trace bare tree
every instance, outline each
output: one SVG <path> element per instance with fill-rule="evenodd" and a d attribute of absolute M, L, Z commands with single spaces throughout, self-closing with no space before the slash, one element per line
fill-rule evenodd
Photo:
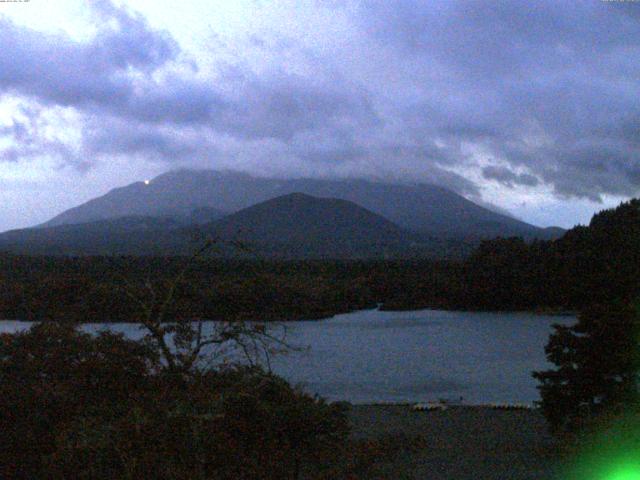
<path fill-rule="evenodd" d="M 142 313 L 139 320 L 146 333 L 143 340 L 157 350 L 169 372 L 185 375 L 200 367 L 210 367 L 212 363 L 230 359 L 239 359 L 252 365 L 262 365 L 271 370 L 270 357 L 276 353 L 283 353 L 293 348 L 286 341 L 286 330 L 283 326 L 277 330 L 272 326 L 257 322 L 248 322 L 243 320 L 205 321 L 201 318 L 196 319 L 184 318 L 170 318 L 170 308 L 175 300 L 177 290 L 187 279 L 187 275 L 194 264 L 218 245 L 219 240 L 207 240 L 204 245 L 188 258 L 184 265 L 169 283 L 168 289 L 164 292 L 155 287 L 150 279 L 144 281 L 144 295 L 136 293 L 137 289 L 123 276 L 121 276 L 127 296 L 138 305 Z M 231 246 L 237 249 L 247 249 L 241 242 L 230 242 Z"/>

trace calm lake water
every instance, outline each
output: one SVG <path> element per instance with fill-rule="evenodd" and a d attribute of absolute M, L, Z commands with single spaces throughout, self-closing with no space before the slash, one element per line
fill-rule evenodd
<path fill-rule="evenodd" d="M 512 402 L 531 403 L 539 398 L 531 371 L 548 368 L 543 351 L 553 323 L 571 324 L 575 318 L 533 315 L 522 313 L 476 313 L 427 310 L 404 312 L 384 312 L 370 310 L 335 316 L 329 320 L 286 323 L 287 341 L 304 350 L 273 358 L 272 369 L 295 384 L 300 384 L 308 391 L 332 400 L 345 400 L 355 403 L 384 402 L 415 402 L 442 399 L 458 400 L 462 396 L 465 403 Z M 141 336 L 136 324 L 113 324 L 106 327 L 134 338 Z M 0 332 L 10 332 L 26 328 L 30 325 L 24 322 L 2 321 L 0 325 Z M 97 331 L 106 325 L 92 324 L 84 327 L 90 331 Z"/>

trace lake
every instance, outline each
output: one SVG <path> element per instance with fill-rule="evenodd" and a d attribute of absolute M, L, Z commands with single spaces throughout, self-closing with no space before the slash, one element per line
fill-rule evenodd
<path fill-rule="evenodd" d="M 287 342 L 304 349 L 273 358 L 272 367 L 274 371 L 308 391 L 332 400 L 345 400 L 355 403 L 396 402 L 418 402 L 442 399 L 457 400 L 462 397 L 467 404 L 498 402 L 513 402 L 530 403 L 540 398 L 530 371 L 548 368 L 543 350 L 554 323 L 571 324 L 576 320 L 571 317 L 545 316 L 522 313 L 477 313 L 428 310 L 401 312 L 386 312 L 367 310 L 337 316 L 321 321 L 287 322 Z M 141 336 L 136 324 L 111 324 L 105 326 L 134 338 Z M 24 322 L 1 321 L 0 332 L 10 332 L 26 328 L 30 325 Z M 105 328 L 104 323 L 84 326 L 89 332 Z"/>

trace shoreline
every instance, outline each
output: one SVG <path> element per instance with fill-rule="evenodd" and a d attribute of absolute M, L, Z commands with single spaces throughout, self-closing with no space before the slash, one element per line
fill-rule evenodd
<path fill-rule="evenodd" d="M 352 428 L 352 438 L 363 441 L 386 439 L 399 446 L 401 451 L 375 465 L 371 478 L 381 479 L 460 480 L 534 480 L 554 479 L 559 471 L 558 444 L 548 431 L 545 420 L 539 410 L 498 410 L 484 407 L 464 406 L 453 406 L 445 410 L 431 411 L 416 411 L 405 405 L 352 405 L 348 413 Z M 407 448 L 402 451 L 402 445 L 408 445 L 411 439 L 418 439 L 423 448 Z"/>
<path fill-rule="evenodd" d="M 573 317 L 578 315 L 577 311 L 558 309 L 510 310 L 466 310 L 453 308 L 449 309 L 440 307 L 412 308 L 398 308 L 388 309 L 384 307 L 384 304 L 378 304 L 378 306 L 336 311 L 331 313 L 321 313 L 275 319 L 271 317 L 259 319 L 214 319 L 190 320 L 193 322 L 230 322 L 237 321 L 262 323 L 271 324 L 299 322 L 317 322 L 329 320 L 340 315 L 346 315 L 360 312 L 375 311 L 386 313 L 399 312 L 441 311 L 443 312 L 477 314 L 483 313 L 490 314 L 500 314 L 544 316 Z M 10 319 L 1 319 L 0 322 L 18 322 L 25 323 L 48 322 L 72 322 L 81 325 L 124 324 L 139 324 L 139 322 L 124 320 L 113 320 L 78 322 L 70 320 L 60 319 L 28 320 Z"/>
<path fill-rule="evenodd" d="M 417 411 L 422 411 L 417 407 L 426 405 L 447 407 L 445 409 L 459 409 L 472 408 L 498 410 L 538 410 L 537 400 L 530 402 L 502 402 L 480 403 L 469 403 L 453 401 L 431 401 L 409 402 L 384 402 L 386 401 L 375 402 L 355 403 L 337 400 L 335 403 L 341 403 L 348 404 L 353 407 L 400 407 L 413 409 Z"/>

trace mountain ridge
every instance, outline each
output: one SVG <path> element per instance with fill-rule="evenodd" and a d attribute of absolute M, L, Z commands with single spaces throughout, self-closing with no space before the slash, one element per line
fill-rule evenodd
<path fill-rule="evenodd" d="M 450 245 L 439 240 L 407 231 L 385 218 L 350 201 L 332 198 L 320 198 L 297 192 L 276 197 L 206 223 L 184 223 L 169 217 L 128 216 L 79 224 L 65 224 L 49 227 L 15 230 L 0 234 L 0 249 L 20 253 L 67 255 L 172 255 L 190 254 L 199 238 L 217 239 L 216 255 L 227 257 L 243 254 L 228 245 L 239 242 L 248 246 L 247 255 L 253 257 L 296 259 L 311 258 L 343 259 L 352 258 L 400 258 L 434 256 L 463 248 L 458 244 Z"/>
<path fill-rule="evenodd" d="M 184 216 L 198 208 L 213 208 L 226 213 L 232 213 L 273 198 L 295 192 L 305 193 L 316 197 L 348 200 L 384 217 L 407 230 L 444 237 L 474 239 L 491 238 L 499 236 L 522 236 L 528 239 L 557 237 L 561 232 L 556 228 L 544 229 L 482 207 L 443 187 L 427 184 L 398 184 L 360 179 L 317 179 L 309 178 L 285 179 L 258 177 L 243 172 L 214 170 L 174 170 L 161 175 L 148 182 L 138 182 L 114 189 L 104 195 L 61 213 L 38 227 L 44 227 L 131 215 L 168 216 Z"/>
<path fill-rule="evenodd" d="M 268 240 L 270 230 L 278 230 L 278 239 L 285 235 L 289 241 L 301 241 L 310 236 L 324 233 L 318 230 L 325 228 L 336 234 L 351 229 L 355 232 L 366 231 L 367 235 L 376 235 L 374 229 L 383 234 L 390 234 L 399 238 L 407 235 L 399 227 L 385 218 L 349 201 L 333 198 L 320 198 L 299 192 L 295 192 L 277 197 L 246 208 L 205 225 L 217 232 L 231 234 L 248 225 L 249 230 L 244 231 L 257 239 Z"/>

